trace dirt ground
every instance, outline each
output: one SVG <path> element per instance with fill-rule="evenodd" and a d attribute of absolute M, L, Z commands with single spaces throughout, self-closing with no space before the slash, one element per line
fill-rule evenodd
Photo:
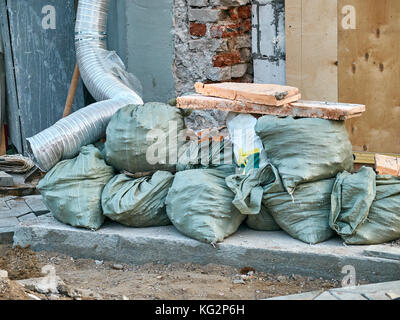
<path fill-rule="evenodd" d="M 210 299 L 226 300 L 233 299 L 259 299 L 337 287 L 341 284 L 337 281 L 330 281 L 303 277 L 295 275 L 288 277 L 257 272 L 249 266 L 240 270 L 226 266 L 212 265 L 203 266 L 192 264 L 173 264 L 169 265 L 153 264 L 138 266 L 91 260 L 77 259 L 61 254 L 43 252 L 35 253 L 28 249 L 17 248 L 13 249 L 9 246 L 0 246 L 0 270 L 8 271 L 10 280 L 4 279 L 0 280 L 0 299 L 47 299 L 51 300 L 78 299 L 119 299 L 129 300 L 146 299 L 154 300 L 161 299 L 171 300 Z M 56 270 L 56 275 L 63 280 L 68 289 L 59 294 L 44 294 L 24 289 L 13 280 L 23 279 L 40 276 L 39 270 L 46 265 L 53 265 Z"/>

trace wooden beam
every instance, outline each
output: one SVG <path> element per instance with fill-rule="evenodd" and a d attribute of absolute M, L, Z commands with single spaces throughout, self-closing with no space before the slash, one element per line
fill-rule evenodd
<path fill-rule="evenodd" d="M 273 84 L 238 83 L 230 83 L 205 84 L 201 83 L 195 83 L 196 92 L 203 95 L 208 96 L 253 103 L 270 105 L 273 106 L 281 106 L 301 99 L 298 88 Z"/>
<path fill-rule="evenodd" d="M 365 110 L 365 106 L 359 105 L 332 103 L 312 101 L 299 101 L 294 103 L 286 104 L 282 106 L 272 106 L 232 100 L 198 95 L 191 95 L 177 98 L 177 107 L 184 109 L 211 110 L 219 110 L 242 113 L 259 114 L 266 114 L 280 116 L 288 116 L 314 118 L 319 118 L 331 120 L 345 120 L 352 117 L 361 116 Z"/>

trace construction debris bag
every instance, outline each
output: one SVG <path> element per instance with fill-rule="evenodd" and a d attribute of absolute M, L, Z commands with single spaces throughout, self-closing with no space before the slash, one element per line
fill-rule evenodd
<path fill-rule="evenodd" d="M 330 227 L 328 222 L 331 205 L 331 193 L 335 179 L 328 179 L 312 182 L 305 183 L 298 185 L 294 196 L 289 194 L 285 189 L 277 169 L 270 164 L 263 170 L 269 170 L 273 173 L 272 180 L 271 175 L 267 175 L 267 179 L 262 183 L 264 191 L 263 198 L 263 203 L 278 225 L 291 236 L 306 243 L 315 244 L 327 240 L 333 236 L 333 231 Z"/>
<path fill-rule="evenodd" d="M 146 177 L 134 179 L 124 174 L 119 175 L 113 178 L 105 187 L 102 196 L 102 207 L 105 216 L 124 225 L 131 227 L 140 227 L 163 226 L 168 225 L 171 223 L 166 213 L 165 204 L 165 200 L 169 189 L 172 184 L 174 177 L 170 172 L 158 171 L 151 177 Z"/>
<path fill-rule="evenodd" d="M 243 215 L 248 215 L 246 222 L 247 226 L 253 229 L 263 231 L 273 231 L 280 230 L 280 228 L 274 220 L 266 207 L 262 203 L 264 191 L 262 184 L 265 182 L 270 182 L 274 181 L 275 177 L 271 168 L 264 167 L 263 169 L 251 169 L 246 175 L 240 174 L 232 175 L 226 178 L 226 183 L 227 185 L 235 195 L 235 197 L 232 203 Z"/>
<path fill-rule="evenodd" d="M 184 234 L 200 241 L 215 244 L 236 232 L 245 217 L 233 207 L 232 202 L 234 195 L 224 182 L 227 175 L 224 171 L 212 169 L 199 169 L 179 172 L 176 175 L 172 186 L 169 191 L 166 202 L 167 208 L 167 213 L 171 221 L 178 230 Z"/>
<path fill-rule="evenodd" d="M 228 173 L 232 174 L 236 171 L 236 166 L 233 160 L 232 143 L 228 138 L 221 141 L 191 141 L 186 143 L 183 147 L 178 160 L 177 171 L 181 171 L 197 169 L 216 169 L 225 171 Z"/>
<path fill-rule="evenodd" d="M 386 175 L 382 176 L 376 175 L 372 168 L 364 167 L 354 174 L 344 172 L 338 175 L 332 193 L 332 206 L 330 218 L 330 226 L 344 239 L 347 244 L 360 245 L 366 245 L 379 244 L 395 240 L 400 238 L 400 178 Z"/>
<path fill-rule="evenodd" d="M 39 183 L 37 188 L 41 192 L 44 202 L 56 219 L 62 222 L 73 226 L 96 230 L 100 228 L 106 218 L 102 215 L 101 200 L 101 195 L 104 187 L 114 175 L 114 169 L 106 164 L 100 151 L 92 145 L 81 147 L 80 153 L 76 158 L 59 162 L 55 167 L 51 169 Z"/>
<path fill-rule="evenodd" d="M 170 171 L 175 171 L 177 162 L 179 149 L 184 143 L 179 135 L 182 134 L 184 127 L 184 121 L 180 110 L 165 104 L 153 102 L 142 105 L 130 105 L 121 109 L 114 115 L 107 128 L 107 140 L 105 144 L 105 151 L 107 163 L 111 165 L 116 169 L 120 171 L 125 170 L 132 173 L 141 172 L 146 172 L 159 170 Z"/>
<path fill-rule="evenodd" d="M 264 116 L 257 120 L 256 133 L 260 136 L 270 161 L 279 171 L 284 187 L 290 194 L 294 193 L 297 186 L 302 183 L 316 181 L 336 177 L 337 173 L 344 171 L 352 171 L 353 167 L 353 158 L 352 147 L 346 130 L 344 121 L 332 121 L 328 120 L 307 118 L 297 119 L 290 117 L 281 118 L 274 116 Z"/>

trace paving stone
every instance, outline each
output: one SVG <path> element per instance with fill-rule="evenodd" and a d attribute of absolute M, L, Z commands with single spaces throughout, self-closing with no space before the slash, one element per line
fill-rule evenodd
<path fill-rule="evenodd" d="M 5 200 L 0 200 L 0 217 L 4 216 L 2 215 L 8 216 L 10 209 L 7 205 Z"/>
<path fill-rule="evenodd" d="M 373 249 L 368 249 L 364 250 L 364 254 L 367 256 L 376 257 L 380 258 L 396 260 L 400 260 L 400 248 L 391 247 L 382 245 L 378 246 L 376 246 L 375 245 Z"/>
<path fill-rule="evenodd" d="M 313 299 L 316 300 L 340 300 L 337 297 L 333 296 L 330 292 L 326 291 L 327 292 L 324 292 L 315 298 Z"/>
<path fill-rule="evenodd" d="M 361 293 L 350 292 L 334 290 L 332 290 L 328 292 L 330 293 L 330 294 L 337 298 L 337 300 L 368 300 L 363 296 L 361 294 Z M 361 290 L 360 292 L 362 292 Z"/>
<path fill-rule="evenodd" d="M 400 298 L 400 288 L 399 290 L 395 292 L 391 291 L 385 293 L 385 294 L 389 299 L 394 300 L 394 299 L 399 300 Z"/>
<path fill-rule="evenodd" d="M 315 300 L 313 299 L 317 297 L 324 291 L 322 290 L 318 290 L 320 291 L 315 291 L 304 293 L 286 296 L 285 296 L 276 297 L 272 298 L 266 300 Z"/>
<path fill-rule="evenodd" d="M 38 220 L 37 216 L 33 213 L 29 213 L 29 214 L 22 216 L 18 218 L 19 222 L 20 222 L 37 221 L 38 221 Z"/>
<path fill-rule="evenodd" d="M 11 227 L 18 225 L 19 222 L 17 218 L 15 217 L 9 217 L 5 218 L 0 218 L 0 228 Z"/>
<path fill-rule="evenodd" d="M 0 171 L 0 187 L 13 187 L 14 185 L 14 181 L 13 176 L 10 175 L 3 171 Z"/>
<path fill-rule="evenodd" d="M 377 292 L 373 293 L 364 293 L 362 294 L 366 299 L 371 300 L 392 300 L 384 293 L 386 292 Z"/>
<path fill-rule="evenodd" d="M 10 208 L 9 216 L 12 217 L 19 217 L 27 214 L 32 212 L 32 211 L 28 205 L 25 202 L 23 198 L 17 198 L 13 199 L 6 201 L 7 206 Z"/>
<path fill-rule="evenodd" d="M 23 198 L 29 207 L 36 215 L 41 215 L 50 212 L 44 203 L 41 195 L 33 195 L 31 196 L 26 196 Z"/>

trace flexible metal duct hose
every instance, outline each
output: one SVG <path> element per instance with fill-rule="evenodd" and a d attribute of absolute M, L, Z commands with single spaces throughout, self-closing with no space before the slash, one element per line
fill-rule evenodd
<path fill-rule="evenodd" d="M 109 0 L 79 0 L 75 33 L 77 59 L 83 81 L 91 94 L 98 102 L 86 107 L 59 121 L 54 125 L 33 137 L 27 139 L 29 152 L 35 163 L 41 170 L 48 171 L 61 160 L 71 158 L 78 154 L 82 146 L 95 142 L 104 137 L 108 123 L 113 115 L 121 108 L 130 104 L 143 104 L 142 100 L 137 93 L 122 83 L 120 79 L 105 70 L 98 51 L 106 49 L 106 31 Z"/>

